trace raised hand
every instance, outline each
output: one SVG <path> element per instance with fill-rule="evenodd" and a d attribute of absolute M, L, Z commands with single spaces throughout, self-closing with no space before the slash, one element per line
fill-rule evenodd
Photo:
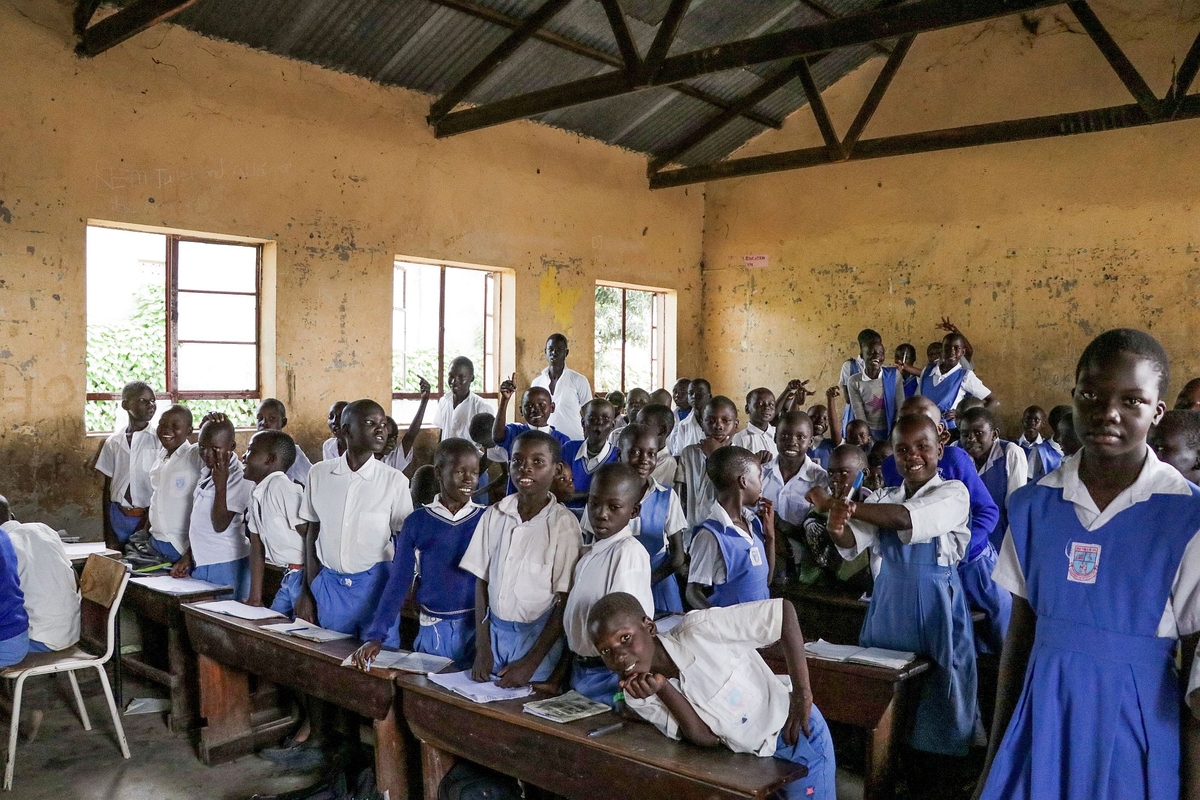
<path fill-rule="evenodd" d="M 508 401 L 516 391 L 517 388 L 515 382 L 515 372 L 510 377 L 510 378 L 502 382 L 499 388 L 499 392 L 502 400 Z"/>
<path fill-rule="evenodd" d="M 431 392 L 431 384 L 423 377 L 418 375 L 419 389 L 421 395 L 421 399 L 427 399 Z"/>
<path fill-rule="evenodd" d="M 940 330 L 950 333 L 960 333 L 959 329 L 951 320 L 948 316 L 943 316 L 940 322 L 935 327 Z"/>
<path fill-rule="evenodd" d="M 657 694 L 668 681 L 661 673 L 639 673 L 621 681 L 620 684 L 627 696 L 642 700 L 647 699 Z"/>

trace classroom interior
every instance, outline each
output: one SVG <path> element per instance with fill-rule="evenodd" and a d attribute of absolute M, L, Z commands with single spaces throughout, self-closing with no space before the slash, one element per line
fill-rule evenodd
<path fill-rule="evenodd" d="M 426 119 L 435 96 L 323 66 L 381 3 L 345 0 L 322 19 L 311 2 L 275 2 L 256 24 L 310 37 L 308 61 L 202 33 L 204 3 L 133 2 L 99 6 L 92 25 L 127 8 L 153 5 L 164 17 L 191 5 L 192 25 L 165 20 L 92 57 L 79 57 L 70 0 L 8 0 L 0 9 L 0 435 L 0 487 L 17 517 L 99 540 L 101 479 L 92 466 L 102 438 L 85 430 L 88 224 L 263 243 L 258 392 L 286 402 L 290 432 L 315 462 L 326 437 L 326 413 L 333 400 L 392 395 L 394 263 L 404 258 L 501 270 L 505 297 L 496 373 L 524 385 L 543 368 L 546 335 L 561 331 L 573 342 L 568 366 L 592 377 L 596 281 L 654 289 L 669 297 L 662 378 L 668 390 L 678 376 L 709 378 L 715 393 L 738 397 L 757 385 L 781 388 L 793 377 L 832 386 L 862 327 L 879 329 L 889 347 L 911 341 L 922 354 L 946 315 L 972 338 L 979 374 L 1000 400 L 1002 424 L 1016 436 L 1021 408 L 1068 403 L 1075 357 L 1093 336 L 1114 326 L 1145 328 L 1161 340 L 1172 359 L 1172 398 L 1186 377 L 1200 374 L 1196 286 L 1200 284 L 1200 235 L 1196 220 L 1200 126 L 1184 117 L 1129 127 L 1101 123 L 1073 135 L 860 160 L 651 188 L 645 152 L 537 121 L 518 120 L 438 139 Z M 1067 4 L 1029 3 L 1029 10 L 918 34 L 863 135 L 863 139 L 1129 105 L 1132 93 Z M 46 727 L 18 760 L 15 797 L 238 797 L 299 787 L 304 781 L 249 757 L 215 768 L 198 762 L 188 738 L 170 734 L 154 714 L 125 723 L 134 760 L 124 763 L 105 726 L 104 703 L 96 683 L 84 684 L 95 729 L 83 733 L 64 692 L 44 687 Z M 1157 99 L 1167 97 L 1200 32 L 1200 0 L 1092 0 L 1090 7 Z M 742 138 L 725 160 L 824 146 L 823 133 L 807 103 L 789 113 L 777 130 L 740 119 Z M 822 90 L 822 101 L 836 130 L 845 132 L 888 61 L 889 42 Z M 692 1 L 692 13 L 737 15 L 745 10 L 734 0 Z M 867 11 L 880 4 L 814 2 L 772 3 Z M 486 1 L 485 8 L 528 15 L 537 4 Z M 404 0 L 388 13 L 403 15 L 434 0 Z M 681 117 L 662 142 L 698 124 Z M 439 48 L 437 30 L 424 30 L 422 48 Z M 434 440 L 422 437 L 416 461 L 428 460 Z M 668 2 L 627 3 L 663 15 Z M 861 778 L 847 777 L 847 797 L 861 791 Z"/>

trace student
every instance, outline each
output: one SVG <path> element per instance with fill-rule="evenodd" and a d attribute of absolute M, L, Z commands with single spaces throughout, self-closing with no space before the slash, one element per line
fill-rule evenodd
<path fill-rule="evenodd" d="M 361 637 L 372 618 L 387 579 L 388 565 L 394 554 L 392 537 L 413 510 L 408 479 L 400 472 L 378 462 L 373 455 L 383 447 L 386 436 L 385 414 L 381 406 L 368 398 L 347 404 L 339 421 L 339 431 L 347 446 L 343 456 L 313 466 L 299 514 L 308 524 L 306 533 L 304 586 L 295 607 L 296 615 L 327 628 Z M 389 647 L 399 648 L 398 618 L 383 639 Z"/>
<path fill-rule="evenodd" d="M 894 365 L 903 378 L 904 392 L 905 399 L 919 393 L 919 380 L 920 370 L 915 367 L 917 355 L 915 347 L 909 343 L 904 343 L 896 347 L 894 355 Z"/>
<path fill-rule="evenodd" d="M 428 505 L 434 501 L 439 490 L 437 472 L 432 464 L 425 464 L 414 471 L 412 480 L 410 484 L 410 493 L 413 507 L 418 508 Z"/>
<path fill-rule="evenodd" d="M 651 404 L 642 410 L 637 421 L 646 426 L 654 433 L 658 442 L 658 460 L 652 476 L 660 485 L 671 487 L 675 480 L 678 463 L 676 458 L 671 453 L 667 443 L 671 432 L 675 424 L 675 417 L 668 406 L 660 404 Z"/>
<path fill-rule="evenodd" d="M 28 652 L 45 652 L 62 651 L 75 645 L 80 638 L 81 598 L 76 583 L 76 576 L 57 531 L 42 523 L 21 523 L 12 516 L 7 499 L 0 495 L 0 528 L 7 537 L 15 554 L 20 589 L 28 622 Z"/>
<path fill-rule="evenodd" d="M 761 469 L 757 457 L 745 449 L 731 446 L 716 451 L 708 461 L 706 472 L 717 494 L 709 516 L 696 531 L 690 549 L 691 560 L 685 598 L 691 607 L 701 609 L 767 599 L 775 565 L 774 508 L 770 501 L 762 498 Z"/>
<path fill-rule="evenodd" d="M 283 431 L 287 424 L 286 408 L 283 402 L 275 398 L 266 398 L 260 404 L 256 412 L 256 431 Z M 312 463 L 302 449 L 296 443 L 294 461 L 286 473 L 288 479 L 302 486 L 306 483 L 308 471 L 312 468 Z"/>
<path fill-rule="evenodd" d="M 1007 500 L 1016 489 L 1028 483 L 1027 460 L 1022 449 L 1016 444 L 1000 438 L 995 418 L 989 410 L 984 408 L 975 408 L 967 411 L 960 417 L 961 447 L 973 460 L 982 480 L 999 511 L 998 521 L 988 539 L 998 550 L 1007 531 Z"/>
<path fill-rule="evenodd" d="M 648 427 L 634 422 L 623 430 L 619 443 L 621 462 L 630 466 L 638 475 L 642 483 L 641 508 L 630 524 L 635 539 L 645 548 L 650 560 L 654 616 L 684 612 L 676 575 L 685 568 L 684 536 L 689 530 L 678 495 L 669 485 L 663 485 L 653 477 L 659 455 L 655 433 Z M 586 535 L 591 535 L 591 523 L 585 513 L 582 527 Z"/>
<path fill-rule="evenodd" d="M 270 608 L 292 618 L 296 602 L 302 593 L 304 562 L 304 521 L 299 513 L 304 491 L 303 487 L 288 477 L 297 449 L 291 437 L 279 430 L 268 429 L 255 434 L 251 439 L 244 457 L 243 475 L 254 484 L 247 516 L 247 528 L 250 534 L 250 589 L 247 605 L 263 606 L 262 587 L 265 562 L 284 570 L 284 575 Z"/>
<path fill-rule="evenodd" d="M 686 447 L 699 442 L 705 435 L 702 422 L 705 407 L 712 398 L 710 382 L 703 378 L 694 378 L 689 385 L 688 394 L 691 412 L 675 426 L 668 439 L 668 446 L 672 455 L 679 458 Z"/>
<path fill-rule="evenodd" d="M 193 414 L 185 405 L 173 405 L 161 415 L 156 432 L 161 447 L 159 454 L 150 470 L 151 498 L 149 511 L 150 535 L 149 543 L 158 554 L 174 566 L 189 549 L 188 535 L 194 494 L 203 466 L 199 446 L 189 441 L 193 428 Z"/>
<path fill-rule="evenodd" d="M 942 479 L 937 470 L 943 447 L 937 426 L 924 414 L 907 414 L 898 420 L 892 439 L 904 484 L 877 492 L 862 504 L 816 490 L 813 503 L 830 513 L 828 532 L 844 558 L 851 559 L 871 548 L 882 560 L 860 636 L 860 645 L 915 652 L 932 660 L 933 668 L 922 683 L 909 744 L 917 751 L 965 757 L 973 738 L 977 713 L 976 694 L 977 676 L 971 617 L 955 565 L 965 556 L 971 537 L 969 524 L 970 500 L 966 487 L 959 481 Z"/>
<path fill-rule="evenodd" d="M 470 439 L 484 454 L 480 461 L 479 474 L 483 477 L 473 497 L 474 501 L 486 506 L 497 502 L 506 495 L 508 483 L 508 454 L 506 450 L 495 445 L 493 432 L 495 416 L 489 412 L 476 415 L 469 428 Z"/>
<path fill-rule="evenodd" d="M 1189 380 L 1185 385 L 1178 396 L 1176 401 L 1175 410 L 1186 410 L 1195 411 L 1200 410 L 1200 378 Z"/>
<path fill-rule="evenodd" d="M 1160 460 L 1176 468 L 1183 477 L 1194 484 L 1200 484 L 1200 413 L 1192 411 L 1179 411 L 1173 410 L 1165 412 L 1161 419 L 1151 430 L 1148 437 L 1149 443 Z"/>
<path fill-rule="evenodd" d="M 817 392 L 807 389 L 808 380 L 802 381 L 794 379 L 789 381 L 784 389 L 777 398 L 776 407 L 776 419 L 791 410 L 795 410 L 802 406 L 808 396 Z"/>
<path fill-rule="evenodd" d="M 1200 615 L 1195 587 L 1200 569 L 1200 490 L 1149 453 L 1146 434 L 1164 413 L 1169 374 L 1167 355 L 1156 339 L 1141 331 L 1120 328 L 1102 333 L 1085 348 L 1076 368 L 1073 395 L 1076 427 L 1084 444 L 1079 454 L 1066 458 L 1058 470 L 1013 494 L 1009 510 L 1009 528 L 995 576 L 1014 596 L 1013 617 L 999 673 L 994 729 L 1005 733 L 994 737 L 980 783 L 984 800 L 1038 798 L 1180 798 L 1182 697 L 1175 666 L 1177 639 L 1184 637 L 1182 674 L 1188 674 Z M 1195 785 L 1183 787 L 1185 796 L 1194 796 Z"/>
<path fill-rule="evenodd" d="M 591 384 L 585 376 L 566 367 L 565 363 L 569 352 L 569 342 L 562 333 L 554 333 L 546 340 L 545 353 L 548 365 L 531 383 L 531 387 L 545 388 L 552 399 L 552 410 L 547 423 L 567 436 L 568 440 L 582 439 L 581 409 L 592 397 Z M 504 414 L 500 412 L 499 417 L 503 418 Z"/>
<path fill-rule="evenodd" d="M 758 387 L 747 394 L 745 408 L 748 418 L 747 427 L 734 435 L 732 443 L 758 454 L 765 452 L 772 458 L 778 454 L 775 438 L 775 427 L 771 424 L 775 417 L 776 402 L 774 392 L 764 387 Z"/>
<path fill-rule="evenodd" d="M 986 407 L 993 408 L 999 404 L 991 391 L 979 379 L 972 370 L 966 368 L 962 363 L 966 349 L 966 341 L 960 333 L 947 333 L 942 342 L 942 357 L 936 365 L 928 367 L 923 371 L 920 381 L 920 394 L 932 400 L 938 407 L 948 429 L 954 429 L 957 404 L 968 394 L 982 399 Z"/>
<path fill-rule="evenodd" d="M 340 435 L 340 421 L 344 410 L 348 404 L 347 401 L 339 400 L 332 404 L 329 410 L 327 421 L 327 425 L 331 433 L 331 437 L 323 442 L 322 449 L 322 461 L 328 461 L 335 460 L 345 452 L 346 446 Z"/>
<path fill-rule="evenodd" d="M 0 668 L 7 667 L 22 661 L 30 651 L 29 628 L 29 618 L 24 605 L 24 595 L 20 587 L 19 562 L 9 534 L 0 527 Z"/>
<path fill-rule="evenodd" d="M 482 413 L 492 413 L 493 409 L 489 403 L 481 398 L 471 390 L 475 377 L 473 362 L 464 356 L 458 356 L 451 361 L 447 376 L 447 384 L 450 391 L 442 395 L 438 402 L 434 424 L 439 430 L 441 439 L 460 438 L 469 440 L 470 425 L 475 416 Z"/>
<path fill-rule="evenodd" d="M 614 421 L 615 425 L 622 426 L 628 423 L 625 413 L 626 396 L 620 390 L 613 390 L 603 397 L 614 407 L 615 411 Z M 581 408 L 581 418 L 583 413 Z"/>
<path fill-rule="evenodd" d="M 814 432 L 814 444 L 808 455 L 822 467 L 826 466 L 833 449 L 843 443 L 842 428 L 838 425 L 830 426 L 830 420 L 838 419 L 836 402 L 841 390 L 835 386 L 829 388 L 826 392 L 827 405 L 815 405 L 809 408 L 807 413 L 812 421 Z"/>
<path fill-rule="evenodd" d="M 142 381 L 132 381 L 123 388 L 121 405 L 128 417 L 128 423 L 108 437 L 101 448 L 95 468 L 105 476 L 102 508 L 105 543 L 111 549 L 120 550 L 134 532 L 145 525 L 151 494 L 149 472 L 157 456 L 159 444 L 154 431 L 148 427 L 155 414 L 156 404 L 153 388 Z"/>
<path fill-rule="evenodd" d="M 889 441 L 875 442 L 867 456 L 867 476 L 864 481 L 864 487 L 872 491 L 876 491 L 885 487 L 886 483 L 882 468 L 884 461 L 893 455 L 893 444 Z"/>
<path fill-rule="evenodd" d="M 627 411 L 623 420 L 619 419 L 617 423 L 609 437 L 609 441 L 616 446 L 621 430 L 627 425 L 636 422 L 642 409 L 651 404 L 650 394 L 641 388 L 635 388 L 630 390 L 626 400 Z"/>
<path fill-rule="evenodd" d="M 420 395 L 419 404 L 402 439 L 400 438 L 398 425 L 390 416 L 386 417 L 388 428 L 388 434 L 383 451 L 375 456 L 387 465 L 401 472 L 407 469 L 412 462 L 413 450 L 421 429 L 431 391 L 431 384 L 422 377 L 418 376 L 418 384 Z"/>
<path fill-rule="evenodd" d="M 855 418 L 853 408 L 849 401 L 848 389 L 851 377 L 865 370 L 866 353 L 873 344 L 879 341 L 879 349 L 884 353 L 881 335 L 872 329 L 864 329 L 856 336 L 860 354 L 854 358 L 846 360 L 842 365 L 838 383 L 842 396 L 846 398 L 846 403 L 840 423 L 840 430 L 844 433 L 849 422 Z M 837 419 L 831 416 L 831 420 Z"/>
<path fill-rule="evenodd" d="M 670 409 L 673 400 L 672 393 L 665 389 L 660 388 L 650 393 L 650 404 L 654 404 L 663 405 Z"/>
<path fill-rule="evenodd" d="M 872 432 L 866 420 L 854 419 L 847 426 L 845 439 L 845 443 L 858 447 L 864 451 L 864 454 L 869 452 L 875 442 L 872 436 Z"/>
<path fill-rule="evenodd" d="M 1054 441 L 1058 444 L 1065 458 L 1077 453 L 1082 447 L 1082 441 L 1079 437 L 1074 425 L 1073 412 L 1069 411 L 1060 417 L 1055 426 Z"/>
<path fill-rule="evenodd" d="M 926 369 L 936 366 L 941 359 L 942 355 L 942 340 L 931 342 L 927 347 L 927 360 Z"/>
<path fill-rule="evenodd" d="M 865 553 L 850 561 L 844 560 L 828 535 L 828 514 L 816 506 L 810 506 L 802 522 L 801 551 L 804 557 L 798 576 L 801 583 L 813 585 L 823 577 L 834 582 L 848 584 L 870 595 L 872 570 L 868 568 L 872 561 L 870 553 Z M 827 473 L 827 490 L 834 497 L 848 497 L 858 503 L 866 500 L 874 490 L 868 489 L 865 483 L 855 491 L 854 484 L 867 467 L 868 461 L 860 448 L 845 443 L 834 449 L 830 457 Z M 813 488 L 822 488 L 822 484 L 816 484 Z"/>
<path fill-rule="evenodd" d="M 676 382 L 671 393 L 675 408 L 676 421 L 681 422 L 690 414 L 692 407 L 689 398 L 689 392 L 691 379 L 687 378 L 679 378 Z"/>
<path fill-rule="evenodd" d="M 654 603 L 651 591 L 651 565 L 648 553 L 635 537 L 631 524 L 640 512 L 645 482 L 629 464 L 606 464 L 597 471 L 589 492 L 586 516 L 594 536 L 594 543 L 584 548 L 574 568 L 574 578 L 563 614 L 563 624 L 569 648 L 574 655 L 571 676 L 572 688 L 593 700 L 615 706 L 620 677 L 605 666 L 588 635 L 587 626 L 588 614 L 595 603 L 611 592 L 624 592 L 637 598 L 642 615 L 653 617 Z"/>
<path fill-rule="evenodd" d="M 689 525 L 693 529 L 709 517 L 716 493 L 706 473 L 706 462 L 717 449 L 730 445 L 738 426 L 737 407 L 729 397 L 717 396 L 705 403 L 703 407 L 703 424 L 706 434 L 704 439 L 685 448 L 679 459 L 678 471 L 675 479 L 676 489 L 683 501 Z M 690 539 L 684 543 L 686 548 L 690 548 Z"/>
<path fill-rule="evenodd" d="M 1061 405 L 1053 408 L 1049 415 L 1049 425 L 1051 429 L 1053 438 L 1035 444 L 1028 455 L 1028 471 L 1030 482 L 1036 482 L 1059 467 L 1063 458 L 1063 449 L 1057 440 L 1057 425 L 1065 414 L 1070 414 L 1071 406 Z"/>
<path fill-rule="evenodd" d="M 1016 443 L 1025 452 L 1027 459 L 1034 448 L 1044 441 L 1041 432 L 1046 420 L 1045 411 L 1039 406 L 1034 405 L 1026 408 L 1022 415 L 1022 434 Z"/>
<path fill-rule="evenodd" d="M 607 399 L 593 399 L 584 405 L 582 411 L 583 439 L 568 442 L 562 446 L 563 460 L 571 472 L 573 486 L 576 496 L 566 505 L 579 519 L 583 515 L 593 475 L 601 466 L 617 462 L 619 454 L 617 448 L 608 440 L 615 423 L 615 408 Z"/>
<path fill-rule="evenodd" d="M 363 637 L 365 642 L 353 655 L 354 665 L 366 671 L 380 651 L 383 641 L 399 619 L 402 608 L 415 579 L 420 626 L 414 645 L 416 651 L 451 658 L 456 669 L 469 669 L 474 661 L 476 632 L 474 613 L 476 577 L 459 566 L 484 513 L 484 507 L 470 500 L 478 484 L 479 460 L 474 445 L 466 439 L 448 438 L 441 441 L 435 451 L 433 468 L 437 474 L 440 490 L 431 503 L 417 509 L 407 517 L 398 535 L 386 585 Z"/>
<path fill-rule="evenodd" d="M 550 422 L 556 410 L 556 405 L 547 389 L 542 387 L 532 386 L 523 392 L 520 410 L 526 424 L 505 423 L 508 403 L 517 389 L 513 377 L 501 383 L 499 408 L 494 420 L 493 429 L 493 441 L 496 446 L 508 449 L 517 436 L 528 430 L 538 430 L 552 436 L 563 446 L 571 440 L 565 432 L 557 430 Z M 579 428 L 582 439 L 582 424 L 578 419 L 575 424 Z"/>
<path fill-rule="evenodd" d="M 888 440 L 901 404 L 905 398 L 903 374 L 894 366 L 883 366 L 887 351 L 881 339 L 875 338 L 862 349 L 863 368 L 849 377 L 845 388 L 847 405 L 851 410 L 851 419 L 862 421 L 868 429 L 868 435 L 871 441 Z"/>
<path fill-rule="evenodd" d="M 476 655 L 471 677 L 477 681 L 496 680 L 504 688 L 546 683 L 563 653 L 563 610 L 582 543 L 578 520 L 550 492 L 556 473 L 565 471 L 559 441 L 543 431 L 529 430 L 515 437 L 510 464 L 517 492 L 487 509 L 459 566 L 479 578 L 475 593 Z"/>
<path fill-rule="evenodd" d="M 806 413 L 794 409 L 781 417 L 775 432 L 778 455 L 762 467 L 762 496 L 772 504 L 776 518 L 775 523 L 777 532 L 785 542 L 792 543 L 792 551 L 788 563 L 795 564 L 799 573 L 803 573 L 807 565 L 804 558 L 802 525 L 811 505 L 806 496 L 811 487 L 827 484 L 827 472 L 807 455 L 812 438 L 812 424 Z"/>
<path fill-rule="evenodd" d="M 813 705 L 802 633 L 792 604 L 778 599 L 694 612 L 668 633 L 659 633 L 654 621 L 642 612 L 637 597 L 616 592 L 595 603 L 589 616 L 588 629 L 593 643 L 607 667 L 619 676 L 625 705 L 668 737 L 707 747 L 721 744 L 733 751 L 799 763 L 807 767 L 807 776 L 784 785 L 778 795 L 789 800 L 836 800 L 835 761 L 832 739 L 819 709 Z M 781 642 L 792 691 L 772 671 L 756 651 Z"/>

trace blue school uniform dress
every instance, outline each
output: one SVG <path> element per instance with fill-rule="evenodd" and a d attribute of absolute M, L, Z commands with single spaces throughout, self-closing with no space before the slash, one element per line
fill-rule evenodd
<path fill-rule="evenodd" d="M 1197 547 L 1191 546 L 1200 530 L 1200 491 L 1149 452 L 1138 479 L 1100 512 L 1078 476 L 1079 457 L 1067 458 L 1057 472 L 1012 494 L 1009 511 L 1010 534 L 996 575 L 1017 595 L 1025 596 L 1036 615 L 1036 636 L 1016 708 L 1000 745 L 982 796 L 988 800 L 1032 800 L 1051 797 L 1067 800 L 1175 800 L 1179 796 L 1181 695 L 1174 665 L 1176 638 L 1200 628 L 1194 594 L 1188 587 L 1196 586 Z"/>
<path fill-rule="evenodd" d="M 823 439 L 808 451 L 808 456 L 821 467 L 827 469 L 829 460 L 835 447 L 832 439 L 827 438 Z"/>
<path fill-rule="evenodd" d="M 972 740 L 977 710 L 977 674 L 971 618 L 956 565 L 969 541 L 969 497 L 963 484 L 936 476 L 907 500 L 903 486 L 876 491 L 868 502 L 903 504 L 909 509 L 914 527 L 909 531 L 886 530 L 852 520 L 850 524 L 857 546 L 837 549 L 848 560 L 870 547 L 882 560 L 860 636 L 860 646 L 917 652 L 934 662 L 934 668 L 922 684 L 909 744 L 921 751 L 964 756 Z"/>
<path fill-rule="evenodd" d="M 769 599 L 769 567 L 761 522 L 751 509 L 742 509 L 742 517 L 752 530 L 749 534 L 735 525 L 721 505 L 714 504 L 711 512 L 712 516 L 698 527 L 692 543 L 689 582 L 713 587 L 709 600 L 713 606 L 724 607 L 736 604 Z"/>
<path fill-rule="evenodd" d="M 672 489 L 655 482 L 642 499 L 640 515 L 631 526 L 635 529 L 637 541 L 644 547 L 649 555 L 651 571 L 657 570 L 670 559 L 669 537 L 687 527 L 677 496 Z M 651 586 L 655 617 L 684 612 L 678 581 L 672 573 Z M 670 514 L 674 506 L 677 514 Z"/>
<path fill-rule="evenodd" d="M 540 427 L 536 428 L 525 423 L 510 423 L 505 426 L 505 434 L 502 440 L 498 438 L 494 443 L 497 448 L 502 448 L 511 454 L 515 440 L 519 435 L 529 430 L 537 430 L 547 433 L 556 439 L 564 449 L 571 440 L 567 435 L 558 431 L 552 426 Z M 507 485 L 507 495 L 513 495 L 516 491 L 515 486 L 509 477 Z"/>
<path fill-rule="evenodd" d="M 588 455 L 586 444 L 586 440 L 572 440 L 564 444 L 562 450 L 563 462 L 571 468 L 575 492 L 585 494 L 589 491 L 593 476 L 600 467 L 606 464 L 614 463 L 618 460 L 619 452 L 615 446 L 606 441 L 598 454 L 594 457 Z M 586 500 L 565 504 L 580 520 L 586 507 Z"/>
<path fill-rule="evenodd" d="M 935 384 L 933 380 L 934 371 L 940 371 L 940 365 L 936 363 L 925 368 L 920 379 L 920 394 L 930 399 L 937 405 L 943 416 L 954 408 L 968 372 L 960 367 L 953 370 L 939 382 Z M 953 430 L 956 426 L 955 420 L 945 420 L 946 427 Z"/>
<path fill-rule="evenodd" d="M 1045 476 L 1059 468 L 1063 460 L 1063 454 L 1061 448 L 1052 440 L 1045 440 L 1033 446 L 1029 456 L 1029 478 L 1031 483 L 1035 483 Z"/>
<path fill-rule="evenodd" d="M 24 595 L 20 588 L 17 556 L 8 533 L 0 528 L 0 668 L 10 666 L 23 660 L 30 650 L 29 630 L 29 618 L 24 606 Z"/>
<path fill-rule="evenodd" d="M 445 507 L 439 494 L 429 505 L 418 508 L 406 519 L 395 543 L 395 556 L 390 566 L 388 579 L 371 622 L 363 636 L 364 640 L 383 641 L 398 621 L 402 607 L 415 578 L 418 556 L 421 576 L 417 589 L 417 600 L 420 607 L 420 626 L 414 646 L 415 650 L 452 659 L 458 669 L 470 668 L 475 656 L 475 620 L 474 613 L 476 577 L 459 566 L 484 511 L 484 506 L 469 502 L 455 514 Z"/>
<path fill-rule="evenodd" d="M 908 375 L 906 374 L 903 385 L 904 389 L 904 397 L 907 399 L 919 393 L 920 384 L 918 376 Z"/>

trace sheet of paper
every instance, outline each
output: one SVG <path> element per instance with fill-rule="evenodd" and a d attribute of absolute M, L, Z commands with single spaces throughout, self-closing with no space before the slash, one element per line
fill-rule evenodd
<path fill-rule="evenodd" d="M 895 669 L 901 669 L 916 659 L 916 654 L 912 652 L 891 650 L 873 647 L 865 649 L 846 660 L 852 663 L 880 666 Z"/>
<path fill-rule="evenodd" d="M 222 600 L 200 603 L 195 607 L 247 620 L 256 620 L 276 618 L 281 618 L 285 616 L 267 607 L 257 607 L 231 600 Z"/>
<path fill-rule="evenodd" d="M 574 690 L 571 690 L 562 695 L 544 700 L 534 701 L 524 704 L 523 711 L 544 719 L 559 723 L 568 723 L 610 711 L 609 706 L 591 699 Z"/>
<path fill-rule="evenodd" d="M 316 626 L 307 626 L 309 627 L 295 628 L 288 631 L 288 635 L 314 642 L 322 643 L 352 638 L 351 634 L 326 629 Z"/>
<path fill-rule="evenodd" d="M 449 658 L 418 652 L 381 650 L 372 663 L 372 668 L 383 668 L 418 674 L 436 673 L 452 662 Z M 352 656 L 349 656 L 342 662 L 342 666 L 352 666 Z"/>
<path fill-rule="evenodd" d="M 225 589 L 232 591 L 232 587 L 224 587 L 204 581 L 191 578 L 176 579 L 168 575 L 163 576 L 135 577 L 131 579 L 138 584 L 153 590 L 175 595 L 195 594 L 214 590 Z"/>
<path fill-rule="evenodd" d="M 312 624 L 302 619 L 298 618 L 291 622 L 275 623 L 261 626 L 260 630 L 270 631 L 281 634 L 289 634 L 297 630 L 316 627 Z"/>
<path fill-rule="evenodd" d="M 815 642 L 805 642 L 805 654 L 819 659 L 840 662 L 845 661 L 864 650 L 860 645 L 839 645 L 830 643 L 820 638 Z"/>
<path fill-rule="evenodd" d="M 486 703 L 504 700 L 516 699 L 530 695 L 534 691 L 528 686 L 509 689 L 499 687 L 492 681 L 477 683 L 471 679 L 471 670 L 452 673 L 429 674 L 428 678 L 432 682 L 477 703 Z"/>
<path fill-rule="evenodd" d="M 91 553 L 102 554 L 110 554 L 117 555 L 117 552 L 109 549 L 104 542 L 82 542 L 78 543 L 64 543 L 64 548 L 66 552 L 68 559 L 72 561 L 85 560 Z"/>

